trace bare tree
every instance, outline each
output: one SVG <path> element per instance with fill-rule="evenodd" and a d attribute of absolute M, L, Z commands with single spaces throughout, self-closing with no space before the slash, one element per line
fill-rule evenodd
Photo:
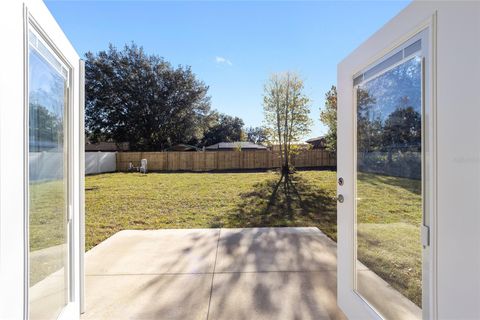
<path fill-rule="evenodd" d="M 296 151 L 294 144 L 297 142 L 309 132 L 312 121 L 309 116 L 310 112 L 309 104 L 310 100 L 304 93 L 304 83 L 300 76 L 291 72 L 277 74 L 273 74 L 265 86 L 263 108 L 264 106 L 265 125 L 271 143 L 279 145 L 280 151 L 282 177 L 288 175 L 292 166 L 291 160 Z"/>

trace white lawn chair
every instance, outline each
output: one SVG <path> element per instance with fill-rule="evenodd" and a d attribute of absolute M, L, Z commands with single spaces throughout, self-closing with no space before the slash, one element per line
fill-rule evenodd
<path fill-rule="evenodd" d="M 143 159 L 142 158 L 141 163 L 139 170 L 140 172 L 146 174 L 147 172 L 147 159 Z"/>

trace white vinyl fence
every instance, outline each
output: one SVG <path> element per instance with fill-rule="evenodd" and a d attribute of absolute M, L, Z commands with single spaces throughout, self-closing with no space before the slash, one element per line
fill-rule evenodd
<path fill-rule="evenodd" d="M 95 174 L 107 172 L 116 172 L 116 152 L 85 152 L 85 174 Z"/>
<path fill-rule="evenodd" d="M 32 181 L 42 181 L 57 180 L 63 178 L 64 162 L 64 154 L 60 152 L 29 152 L 29 179 Z M 85 152 L 85 174 L 94 174 L 108 172 L 116 172 L 116 152 Z"/>
<path fill-rule="evenodd" d="M 62 179 L 64 174 L 64 154 L 61 152 L 52 151 L 48 152 L 29 152 L 29 181 L 46 181 Z"/>

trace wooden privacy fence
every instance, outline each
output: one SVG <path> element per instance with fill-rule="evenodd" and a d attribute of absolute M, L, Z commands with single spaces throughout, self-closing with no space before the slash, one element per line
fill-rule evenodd
<path fill-rule="evenodd" d="M 191 152 L 119 152 L 117 155 L 117 171 L 127 171 L 130 161 L 137 167 L 142 159 L 148 159 L 148 171 L 196 171 L 200 172 L 204 171 L 227 170 L 258 169 L 263 169 L 278 168 L 280 164 L 279 152 L 258 150 L 260 151 L 213 151 Z M 336 167 L 336 160 L 335 156 L 324 150 L 305 150 L 296 155 L 293 160 L 293 164 L 298 168 L 319 167 Z"/>

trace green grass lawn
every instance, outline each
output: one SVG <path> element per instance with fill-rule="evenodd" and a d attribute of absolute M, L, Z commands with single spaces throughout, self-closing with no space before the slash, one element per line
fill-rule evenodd
<path fill-rule="evenodd" d="M 417 305 L 421 307 L 421 300 L 422 248 L 420 240 L 420 228 L 422 215 L 421 181 L 417 180 L 384 176 L 373 174 L 363 174 L 358 175 L 357 192 L 357 255 L 358 259 Z"/>
<path fill-rule="evenodd" d="M 336 173 L 331 171 L 306 171 L 295 174 L 291 182 L 277 184 L 280 176 L 274 172 L 248 173 L 150 173 L 146 175 L 134 173 L 117 173 L 88 176 L 86 180 L 86 244 L 87 250 L 119 231 L 125 229 L 194 228 L 279 226 L 317 226 L 332 238 L 336 240 L 336 202 L 334 201 L 336 184 Z"/>
<path fill-rule="evenodd" d="M 275 172 L 247 173 L 150 173 L 146 175 L 134 173 L 120 173 L 104 174 L 86 177 L 86 246 L 87 250 L 121 230 L 129 229 L 243 227 L 278 226 L 315 226 L 336 241 L 336 173 L 331 171 L 300 171 L 293 175 L 291 181 L 278 183 L 280 176 Z M 421 189 L 419 181 L 371 174 L 360 174 L 358 181 L 358 259 L 414 302 L 421 305 L 421 249 L 419 231 L 421 220 Z M 31 194 L 34 199 L 30 219 L 30 243 L 32 251 L 57 245 L 64 241 L 61 216 L 62 204 L 61 186 L 58 181 L 41 183 L 32 186 Z M 35 279 L 43 278 L 46 270 L 53 269 L 43 267 L 35 272 Z"/>
<path fill-rule="evenodd" d="M 33 183 L 30 186 L 29 228 L 30 266 L 29 270 L 30 278 L 30 285 L 33 285 L 52 273 L 58 270 L 63 266 L 65 252 L 62 246 L 58 246 L 67 242 L 65 209 L 66 203 L 62 180 Z"/>
<path fill-rule="evenodd" d="M 30 251 L 35 251 L 49 247 L 53 245 L 58 245 L 66 242 L 65 219 L 66 221 L 65 213 L 66 203 L 62 180 L 55 180 L 53 181 L 34 183 L 30 185 L 30 195 L 29 222 L 30 240 L 29 238 Z"/>

